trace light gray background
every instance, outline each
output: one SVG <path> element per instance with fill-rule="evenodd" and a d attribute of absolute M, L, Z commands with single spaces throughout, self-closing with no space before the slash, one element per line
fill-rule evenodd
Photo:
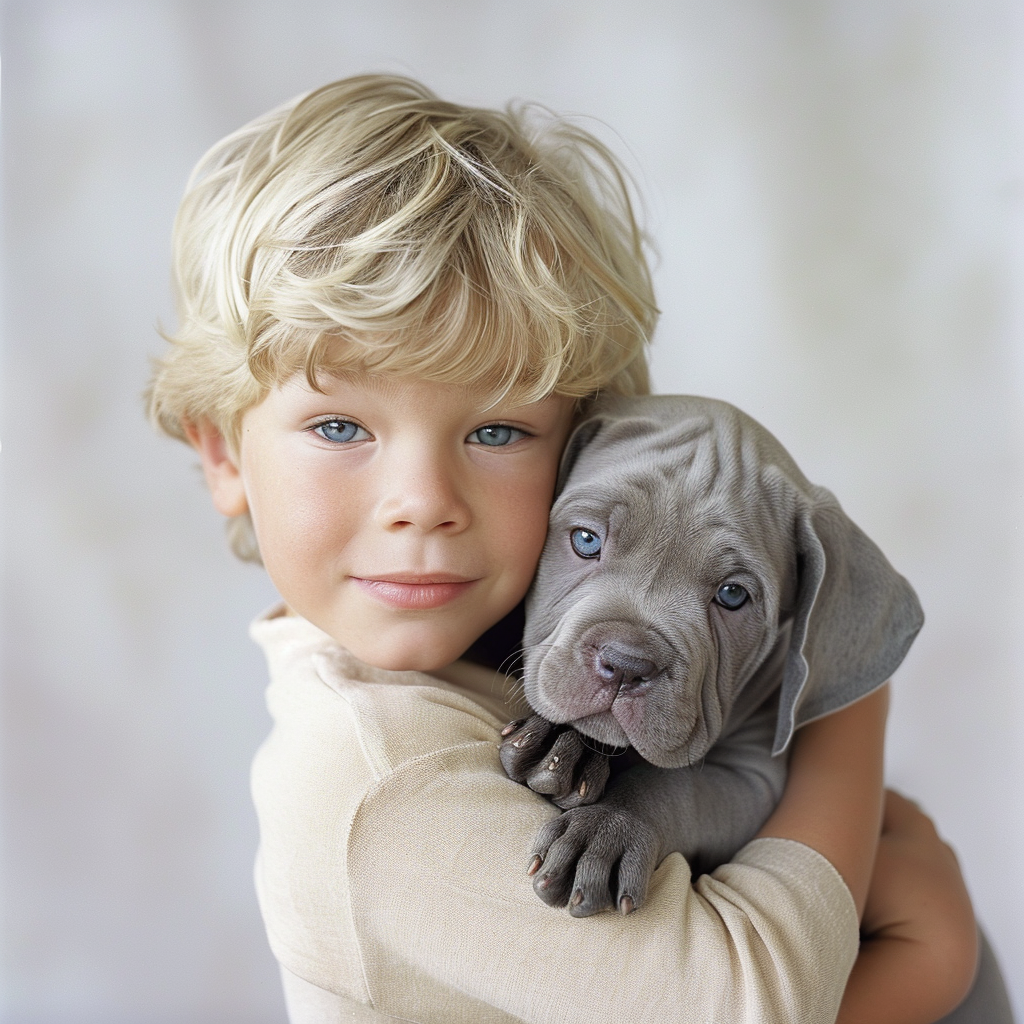
<path fill-rule="evenodd" d="M 187 449 L 151 434 L 139 404 L 159 318 L 169 323 L 168 229 L 190 165 L 220 136 L 283 99 L 337 77 L 377 68 L 414 74 L 448 98 L 492 106 L 520 96 L 586 116 L 636 172 L 661 254 L 656 281 L 664 315 L 653 356 L 658 390 L 713 394 L 740 403 L 778 434 L 813 480 L 830 487 L 919 589 L 929 622 L 898 676 L 888 756 L 890 780 L 919 798 L 957 848 L 976 902 L 1024 1010 L 1024 711 L 1022 707 L 1024 520 L 1021 200 L 1024 194 L 1020 6 L 1007 0 L 716 0 L 544 2 L 49 2 L 3 3 L 5 226 L 2 470 L 4 505 L 2 1019 L 19 1024 L 282 1021 L 282 1007 L 250 886 L 256 832 L 247 794 L 247 763 L 266 729 L 263 667 L 245 626 L 274 596 L 261 572 L 232 561 Z"/>

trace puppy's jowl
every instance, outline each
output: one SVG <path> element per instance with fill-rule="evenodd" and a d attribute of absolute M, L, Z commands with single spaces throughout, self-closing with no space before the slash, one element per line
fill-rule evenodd
<path fill-rule="evenodd" d="M 850 521 L 829 491 L 810 484 L 778 442 L 756 422 L 726 403 L 696 397 L 649 397 L 603 401 L 569 439 L 546 546 L 527 606 L 523 689 L 536 715 L 507 729 L 500 757 L 510 777 L 550 796 L 565 812 L 540 831 L 533 852 L 534 889 L 542 899 L 582 917 L 613 905 L 627 913 L 642 904 L 653 869 L 669 852 L 680 851 L 699 872 L 725 861 L 756 833 L 780 797 L 785 780 L 787 747 L 796 727 L 851 703 L 884 683 L 901 662 L 924 620 L 916 595 L 869 538 Z M 608 748 L 630 752 L 614 758 L 610 782 Z"/>

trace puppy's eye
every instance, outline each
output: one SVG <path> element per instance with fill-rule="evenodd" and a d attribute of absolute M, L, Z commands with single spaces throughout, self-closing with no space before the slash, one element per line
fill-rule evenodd
<path fill-rule="evenodd" d="M 736 610 L 747 602 L 749 595 L 745 588 L 735 583 L 725 583 L 718 590 L 715 599 L 716 603 L 729 610 Z"/>
<path fill-rule="evenodd" d="M 576 554 L 583 558 L 591 559 L 599 556 L 602 545 L 601 537 L 591 531 L 584 528 L 576 528 L 571 531 L 570 538 L 571 544 Z"/>

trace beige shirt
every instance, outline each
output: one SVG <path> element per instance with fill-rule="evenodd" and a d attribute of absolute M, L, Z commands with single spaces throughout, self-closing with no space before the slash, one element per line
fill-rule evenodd
<path fill-rule="evenodd" d="M 267 698 L 275 727 L 254 762 L 252 782 L 261 835 L 255 882 L 271 946 L 282 967 L 292 1024 L 395 1020 L 452 1024 L 580 1024 L 678 1021 L 710 1024 L 832 1022 L 857 951 L 858 925 L 852 898 L 835 869 L 817 852 L 792 840 L 762 839 L 751 842 L 728 864 L 693 881 L 686 860 L 673 853 L 658 867 L 645 906 L 627 918 L 610 912 L 581 920 L 545 905 L 535 896 L 526 873 L 531 842 L 539 827 L 558 812 L 548 801 L 506 778 L 498 759 L 499 731 L 510 716 L 501 694 L 511 681 L 469 663 L 457 663 L 438 675 L 379 670 L 360 662 L 305 619 L 273 614 L 254 623 L 253 636 L 266 652 L 272 676 Z"/>

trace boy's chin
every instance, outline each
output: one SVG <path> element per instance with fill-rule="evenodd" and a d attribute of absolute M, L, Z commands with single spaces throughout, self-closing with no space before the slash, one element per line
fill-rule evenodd
<path fill-rule="evenodd" d="M 388 630 L 368 642 L 363 636 L 347 638 L 334 637 L 359 660 L 383 670 L 429 672 L 441 669 L 458 659 L 476 638 L 467 631 L 465 636 L 454 635 L 462 631 L 442 630 L 417 626 Z"/>

